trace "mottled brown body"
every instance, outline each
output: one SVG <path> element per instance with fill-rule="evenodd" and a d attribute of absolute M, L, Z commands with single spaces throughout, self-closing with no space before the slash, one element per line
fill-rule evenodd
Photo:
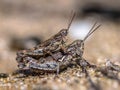
<path fill-rule="evenodd" d="M 83 52 L 84 48 L 83 50 L 84 44 L 82 40 L 77 40 L 75 41 L 66 47 L 65 46 L 65 51 L 63 52 L 59 51 L 52 53 L 52 56 L 49 55 L 45 57 L 36 58 L 35 56 L 35 58 L 31 57 L 26 57 L 22 60 L 24 60 L 23 64 L 24 62 L 23 68 L 21 65 L 22 69 L 26 69 L 26 68 L 38 73 L 39 71 L 39 73 L 50 72 L 55 72 L 59 73 L 59 71 L 61 71 L 66 68 L 70 65 L 77 65 L 77 64 L 79 65 L 90 66 L 90 65 L 86 60 L 82 58 Z M 53 56 L 56 60 L 55 60 L 51 57 Z"/>
<path fill-rule="evenodd" d="M 44 42 L 37 46 L 32 49 L 31 49 L 20 51 L 17 54 L 17 59 L 16 59 L 18 63 L 18 67 L 23 70 L 28 69 L 34 72 L 46 73 L 53 72 L 57 72 L 58 75 L 59 71 L 65 68 L 66 68 L 71 65 L 77 65 L 81 66 L 84 71 L 84 68 L 88 66 L 91 67 L 92 65 L 88 63 L 84 58 L 83 60 L 84 44 L 85 40 L 96 30 L 101 26 L 99 24 L 95 29 L 96 22 L 91 29 L 83 40 L 76 40 L 74 41 L 70 44 L 66 46 L 64 46 L 65 42 L 66 42 L 65 39 L 68 33 L 68 29 L 64 29 L 60 31 L 60 32 Z M 63 48 L 65 49 L 62 49 Z"/>
<path fill-rule="evenodd" d="M 65 45 L 66 39 L 65 38 L 67 35 L 68 34 L 67 29 L 64 29 L 62 30 L 57 34 L 44 42 L 37 46 L 31 49 L 18 51 L 17 54 L 17 61 L 23 60 L 22 59 L 22 58 L 29 55 L 34 56 L 43 56 L 47 54 L 51 54 L 51 53 L 56 51 L 60 49 L 63 49 L 61 48 L 66 46 Z"/>
<path fill-rule="evenodd" d="M 63 29 L 61 30 L 56 34 L 49 39 L 40 44 L 35 47 L 31 49 L 23 50 L 17 52 L 17 58 L 16 59 L 18 63 L 21 62 L 23 62 L 23 58 L 27 56 L 41 56 L 42 57 L 48 54 L 52 56 L 52 53 L 61 49 L 61 50 L 65 48 L 66 45 L 65 44 L 67 40 L 66 38 L 68 34 L 69 29 L 73 20 L 75 16 L 75 13 L 74 13 L 69 24 L 67 29 Z"/>

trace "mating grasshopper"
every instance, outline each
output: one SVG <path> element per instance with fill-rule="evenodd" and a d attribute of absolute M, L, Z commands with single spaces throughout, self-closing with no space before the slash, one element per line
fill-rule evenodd
<path fill-rule="evenodd" d="M 21 67 L 23 68 L 25 67 L 26 69 L 26 67 L 31 70 L 35 72 L 40 72 L 44 73 L 49 72 L 57 72 L 57 74 L 63 69 L 68 67 L 68 66 L 72 64 L 76 64 L 82 67 L 83 71 L 84 69 L 84 67 L 91 66 L 89 67 L 93 66 L 87 62 L 83 57 L 84 47 L 84 43 L 87 38 L 95 31 L 101 26 L 99 24 L 95 29 L 96 22 L 91 29 L 83 40 L 76 40 L 72 42 L 72 43 L 65 47 L 65 50 L 61 52 L 60 50 L 57 51 L 52 53 L 52 57 L 51 55 L 49 55 L 45 57 L 40 57 L 38 58 L 30 56 L 25 57 L 24 60 L 25 62 L 26 60 L 27 64 L 26 66 L 23 61 L 24 67 L 21 63 Z M 53 58 L 54 56 L 55 60 Z"/>
<path fill-rule="evenodd" d="M 51 55 L 52 57 L 52 52 L 54 52 L 60 49 L 64 49 L 66 40 L 67 40 L 66 37 L 67 36 L 71 25 L 75 16 L 75 13 L 73 13 L 72 17 L 69 24 L 68 25 L 67 29 L 63 29 L 61 30 L 56 34 L 49 39 L 45 41 L 39 45 L 31 49 L 23 50 L 22 50 L 18 52 L 17 53 L 17 58 L 16 59 L 18 63 L 21 62 L 23 62 L 23 58 L 27 56 L 35 56 L 36 57 L 41 56 L 39 57 L 44 56 L 47 54 Z"/>

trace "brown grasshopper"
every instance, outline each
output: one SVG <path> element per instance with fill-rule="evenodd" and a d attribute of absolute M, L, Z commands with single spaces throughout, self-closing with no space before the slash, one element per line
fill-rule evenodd
<path fill-rule="evenodd" d="M 66 37 L 68 34 L 68 30 L 69 32 L 70 27 L 75 16 L 75 13 L 73 13 L 73 15 L 71 19 L 67 29 L 63 29 L 61 30 L 56 34 L 49 39 L 45 41 L 39 45 L 31 49 L 23 50 L 17 52 L 17 59 L 16 57 L 17 62 L 20 62 L 24 60 L 22 58 L 26 56 L 34 56 L 39 57 L 37 56 L 41 57 L 39 56 L 46 56 L 44 55 L 48 54 L 52 56 L 52 52 L 54 52 L 60 49 L 64 49 L 66 40 L 67 40 Z"/>
<path fill-rule="evenodd" d="M 96 24 L 96 22 L 91 29 L 83 40 L 76 40 L 72 43 L 65 47 L 65 48 L 64 52 L 58 51 L 57 51 L 53 53 L 52 54 L 53 57 L 52 57 L 49 55 L 45 57 L 36 58 L 28 56 L 24 58 L 24 62 L 25 60 L 27 63 L 27 65 L 23 64 L 25 63 L 23 62 L 21 65 L 22 68 L 26 67 L 31 70 L 36 72 L 40 72 L 44 73 L 49 72 L 57 72 L 57 74 L 63 69 L 68 67 L 69 65 L 74 64 L 80 65 L 84 71 L 84 67 L 91 66 L 89 67 L 93 66 L 90 64 L 84 59 L 83 59 L 82 55 L 83 57 L 84 47 L 84 43 L 87 38 L 96 30 L 101 26 L 99 24 L 94 30 L 94 28 Z M 53 58 L 54 56 L 55 60 Z"/>

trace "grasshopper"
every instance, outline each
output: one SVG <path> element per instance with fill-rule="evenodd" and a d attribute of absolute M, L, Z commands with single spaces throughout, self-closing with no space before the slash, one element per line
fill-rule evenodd
<path fill-rule="evenodd" d="M 84 71 L 84 67 L 88 67 L 87 66 L 91 67 L 94 65 L 92 65 L 86 61 L 83 57 L 84 47 L 84 43 L 87 38 L 95 31 L 101 26 L 99 24 L 95 29 L 96 22 L 88 33 L 83 40 L 76 40 L 72 42 L 72 43 L 65 47 L 65 49 L 62 53 L 60 50 L 52 53 L 52 56 L 49 55 L 45 57 L 33 58 L 35 57 L 29 57 L 29 56 L 24 58 L 24 61 L 27 61 L 27 63 L 26 67 L 31 70 L 35 72 L 43 72 L 41 73 L 50 72 L 57 72 L 57 74 L 65 68 L 66 68 L 71 65 L 73 64 L 77 65 L 76 64 L 82 67 L 83 72 Z M 53 58 L 54 56 L 55 60 Z"/>
<path fill-rule="evenodd" d="M 17 62 L 19 62 L 23 61 L 23 57 L 28 56 L 37 56 L 35 57 L 41 56 L 39 57 L 44 56 L 47 54 L 51 55 L 52 57 L 52 52 L 54 52 L 60 49 L 64 49 L 66 41 L 67 41 L 66 36 L 67 36 L 71 25 L 75 16 L 75 13 L 73 13 L 72 17 L 68 25 L 67 29 L 63 29 L 61 30 L 56 34 L 49 39 L 45 41 L 39 45 L 38 45 L 35 47 L 31 49 L 23 50 L 17 52 L 17 59 L 16 57 Z"/>

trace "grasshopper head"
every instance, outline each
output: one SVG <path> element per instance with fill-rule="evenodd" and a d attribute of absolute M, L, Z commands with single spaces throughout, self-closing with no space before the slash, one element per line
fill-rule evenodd
<path fill-rule="evenodd" d="M 55 35 L 54 39 L 58 41 L 60 41 L 64 39 L 66 39 L 67 33 L 68 35 L 68 30 L 66 29 L 62 29 L 59 33 Z"/>
<path fill-rule="evenodd" d="M 67 29 L 63 29 L 60 31 L 60 35 L 64 37 L 67 36 L 68 32 L 68 30 Z"/>
<path fill-rule="evenodd" d="M 83 40 L 77 40 L 75 41 L 77 46 L 80 47 L 82 46 L 83 42 Z"/>

